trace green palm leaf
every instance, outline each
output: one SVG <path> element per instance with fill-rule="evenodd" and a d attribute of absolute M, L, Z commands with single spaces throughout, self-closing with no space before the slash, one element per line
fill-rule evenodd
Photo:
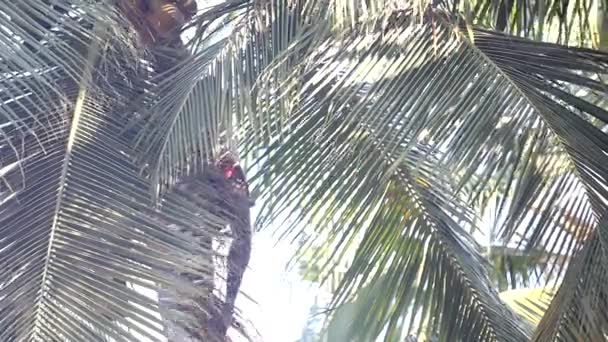
<path fill-rule="evenodd" d="M 602 109 L 569 95 L 568 84 L 604 93 L 603 87 L 590 73 L 606 73 L 606 56 L 594 51 L 533 42 L 474 28 L 474 45 L 466 41 L 470 35 L 443 16 L 430 14 L 420 26 L 408 13 L 387 19 L 388 29 L 379 24 L 375 30 L 327 33 L 307 65 L 308 74 L 290 76 L 304 79 L 287 138 L 272 145 L 261 160 L 261 191 L 272 195 L 261 216 L 272 220 L 285 215 L 294 220 L 294 229 L 303 221 L 313 220 L 315 228 L 335 251 L 335 258 L 351 243 L 361 249 L 361 258 L 350 267 L 351 274 L 336 293 L 337 303 L 354 296 L 353 289 L 378 280 L 386 262 L 398 262 L 399 241 L 410 235 L 427 242 L 428 247 L 420 252 L 401 246 L 404 260 L 397 279 L 409 279 L 420 271 L 422 287 L 415 296 L 398 280 L 385 284 L 386 302 L 379 303 L 376 316 L 371 305 L 356 326 L 365 340 L 382 333 L 397 338 L 410 329 L 401 321 L 408 311 L 420 312 L 424 320 L 430 310 L 439 316 L 430 321 L 430 327 L 439 329 L 440 336 L 457 336 L 466 341 L 469 330 L 481 320 L 489 324 L 477 332 L 483 340 L 523 339 L 515 332 L 519 324 L 500 313 L 485 309 L 486 317 L 466 310 L 479 306 L 498 308 L 497 301 L 472 304 L 477 298 L 466 296 L 466 287 L 487 300 L 493 295 L 483 289 L 487 281 L 482 271 L 467 267 L 480 264 L 474 246 L 446 233 L 472 226 L 461 220 L 468 205 L 453 200 L 462 188 L 474 198 L 485 190 L 499 191 L 489 180 L 507 182 L 506 194 L 522 192 L 532 171 L 542 178 L 526 197 L 516 196 L 502 211 L 502 240 L 553 253 L 571 254 L 580 249 L 581 244 L 568 236 L 556 222 L 581 213 L 583 218 L 573 230 L 588 229 L 588 223 L 604 211 L 603 162 L 590 162 L 607 158 L 602 151 L 604 135 L 586 121 L 590 115 L 599 118 L 607 113 Z M 381 225 L 396 235 L 375 238 L 365 232 L 374 227 L 374 215 L 389 185 L 388 181 L 401 166 L 410 173 L 436 170 L 437 174 L 428 174 L 433 196 L 422 202 L 405 206 L 415 217 L 405 223 L 399 215 L 383 212 Z M 405 198 L 426 198 L 410 176 L 404 180 L 400 192 Z M 430 146 L 416 157 L 409 156 L 421 143 Z M 403 304 L 399 311 L 386 311 L 392 301 Z M 458 294 L 448 303 L 443 301 L 449 288 Z M 553 153 L 539 158 L 538 151 L 547 151 L 547 145 Z M 456 312 L 462 320 L 450 325 Z M 514 142 L 519 146 L 519 154 L 512 154 Z M 447 180 L 454 186 L 445 188 L 439 185 Z M 544 209 L 540 214 L 531 209 L 539 205 Z M 409 158 L 414 159 L 405 166 L 400 164 Z M 555 174 L 566 174 L 556 182 Z M 552 69 L 541 67 L 550 61 Z M 421 259 L 411 259 L 419 252 Z M 430 265 L 421 260 L 434 260 Z"/>
<path fill-rule="evenodd" d="M 485 0 L 466 1 L 452 0 L 446 2 L 448 6 L 463 13 L 471 22 L 487 25 L 501 31 L 505 31 L 518 35 L 539 39 L 546 39 L 567 44 L 572 43 L 597 46 L 600 42 L 603 31 L 601 21 L 606 12 L 606 4 L 602 1 L 591 0 L 581 1 L 543 0 L 538 1 L 518 0 L 501 0 L 497 1 Z"/>
<path fill-rule="evenodd" d="M 593 236 L 575 258 L 564 277 L 563 282 L 539 324 L 532 341 L 567 341 L 586 340 L 595 341 L 605 340 L 608 335 L 608 317 L 606 309 L 608 303 L 606 299 L 606 285 L 605 252 L 605 248 L 600 241 L 601 232 Z M 604 230 L 603 225 L 599 225 L 599 230 Z"/>
<path fill-rule="evenodd" d="M 174 184 L 179 175 L 190 173 L 203 167 L 198 162 L 203 156 L 216 154 L 220 141 L 232 143 L 232 139 L 242 137 L 242 131 L 238 130 L 238 123 L 246 119 L 254 130 L 261 133 L 274 129 L 273 124 L 264 117 L 255 99 L 266 96 L 256 89 L 256 84 L 264 81 L 258 78 L 262 71 L 289 46 L 292 40 L 303 40 L 310 39 L 304 29 L 304 18 L 297 16 L 307 11 L 300 2 L 288 7 L 280 2 L 269 5 L 255 5 L 242 1 L 223 4 L 205 11 L 200 18 L 209 18 L 210 22 L 220 17 L 228 8 L 233 14 L 226 24 L 229 28 L 229 36 L 223 31 L 199 31 L 192 41 L 194 46 L 201 46 L 174 74 L 162 75 L 156 89 L 152 103 L 143 99 L 144 105 L 148 104 L 151 115 L 134 141 L 140 152 L 142 162 L 149 167 L 154 182 L 162 190 Z M 276 80 L 270 79 L 271 83 L 276 84 Z M 283 112 L 288 111 L 285 103 Z"/>
<path fill-rule="evenodd" d="M 211 238 L 225 225 L 225 219 L 213 214 L 210 206 L 195 205 L 184 194 L 172 193 L 163 198 L 160 209 L 155 209 L 150 200 L 150 183 L 140 177 L 131 157 L 131 148 L 120 135 L 124 122 L 121 118 L 127 102 L 136 90 L 127 76 L 139 70 L 126 35 L 115 35 L 111 28 L 120 23 L 108 4 L 72 1 L 63 3 L 75 15 L 59 33 L 41 30 L 52 37 L 42 41 L 21 30 L 23 23 L 17 18 L 32 18 L 22 14 L 51 8 L 46 2 L 34 1 L 3 3 L 1 12 L 11 17 L 5 39 L 16 45 L 0 49 L 3 64 L 2 89 L 7 93 L 0 107 L 6 122 L 3 126 L 3 161 L 7 165 L 4 180 L 0 237 L 0 341 L 42 340 L 47 341 L 69 340 L 90 341 L 107 340 L 136 341 L 144 337 L 156 341 L 162 340 L 163 328 L 157 300 L 140 290 L 156 291 L 165 287 L 176 287 L 188 296 L 207 295 L 179 277 L 180 273 L 190 273 L 207 280 L 212 272 L 210 247 L 202 245 L 193 236 Z M 25 59 L 25 49 L 37 49 L 39 53 Z"/>
<path fill-rule="evenodd" d="M 500 293 L 500 298 L 504 301 L 519 314 L 525 317 L 532 323 L 536 325 L 542 318 L 551 302 L 554 292 L 551 288 L 524 288 L 526 289 L 521 289 L 505 291 Z"/>

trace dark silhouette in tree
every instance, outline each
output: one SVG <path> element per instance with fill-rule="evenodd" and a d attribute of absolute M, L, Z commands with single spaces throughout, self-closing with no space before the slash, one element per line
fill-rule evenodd
<path fill-rule="evenodd" d="M 197 303 L 207 310 L 205 316 L 195 312 L 193 314 L 203 320 L 200 325 L 210 331 L 200 332 L 194 331 L 190 328 L 186 328 L 189 334 L 203 340 L 224 341 L 229 327 L 236 324 L 233 318 L 235 303 L 242 281 L 243 276 L 249 262 L 251 250 L 252 234 L 250 215 L 250 207 L 254 204 L 249 194 L 248 186 L 245 174 L 232 153 L 224 152 L 216 160 L 206 165 L 203 172 L 185 177 L 176 185 L 176 190 L 190 197 L 194 203 L 199 203 L 203 206 L 212 206 L 207 209 L 212 211 L 229 223 L 231 243 L 226 260 L 227 275 L 226 280 L 225 297 L 223 301 L 212 295 L 202 299 Z M 213 292 L 214 284 L 203 284 L 209 292 Z M 211 245 L 212 241 L 209 237 L 202 243 Z M 188 274 L 181 277 L 189 277 Z"/>

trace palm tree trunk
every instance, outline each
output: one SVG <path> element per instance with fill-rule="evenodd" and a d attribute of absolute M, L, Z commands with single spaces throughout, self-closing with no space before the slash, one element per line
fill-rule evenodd
<path fill-rule="evenodd" d="M 181 274 L 177 275 L 178 282 L 175 286 L 162 288 L 158 293 L 158 302 L 160 314 L 163 320 L 164 333 L 169 342 L 200 342 L 209 340 L 205 339 L 205 335 L 208 330 L 209 315 L 215 311 L 208 309 L 214 305 L 213 292 L 214 287 L 213 276 L 214 271 L 212 256 L 199 256 L 199 258 L 192 261 L 198 263 L 208 269 L 211 265 L 211 274 L 203 276 L 195 276 L 191 274 Z M 194 294 L 180 291 L 179 282 L 194 284 L 201 291 Z M 199 240 L 205 250 L 211 250 L 212 239 L 207 237 L 203 238 L 192 237 Z"/>
<path fill-rule="evenodd" d="M 190 342 L 198 342 L 203 341 L 190 334 L 180 321 L 181 313 L 179 311 L 179 303 L 183 301 L 174 289 L 167 288 L 159 291 L 159 306 L 162 319 L 163 317 L 164 333 L 169 342 L 175 342 L 179 341 Z"/>
<path fill-rule="evenodd" d="M 179 274 L 177 280 L 193 284 L 202 291 L 194 295 L 190 293 L 180 293 L 178 283 L 175 287 L 163 288 L 159 293 L 159 306 L 166 336 L 170 342 L 225 341 L 227 329 L 232 325 L 235 299 L 239 291 L 244 271 L 249 261 L 251 249 L 251 234 L 250 209 L 251 203 L 246 185 L 225 177 L 224 173 L 210 165 L 204 173 L 183 179 L 176 187 L 177 191 L 191 199 L 194 205 L 206 206 L 204 212 L 213 212 L 232 229 L 231 242 L 227 257 L 225 300 L 221 300 L 214 295 L 214 291 L 217 287 L 215 281 L 215 273 L 225 271 L 217 269 L 214 265 L 215 252 L 211 255 L 201 256 L 192 262 L 199 263 L 197 269 L 211 270 L 209 275 L 195 276 L 191 274 Z M 197 233 L 195 229 L 181 228 L 182 232 L 186 231 L 190 239 L 196 239 L 205 251 L 213 251 L 213 235 L 223 240 L 219 233 L 207 232 Z"/>

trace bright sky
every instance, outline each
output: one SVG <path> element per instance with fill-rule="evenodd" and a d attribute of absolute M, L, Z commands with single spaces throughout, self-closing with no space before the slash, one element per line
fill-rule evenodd
<path fill-rule="evenodd" d="M 298 270 L 288 271 L 284 268 L 296 249 L 285 241 L 275 245 L 277 239 L 271 235 L 272 229 L 267 229 L 254 235 L 252 255 L 249 269 L 245 274 L 242 290 L 258 304 L 254 303 L 245 296 L 240 295 L 236 305 L 242 310 L 245 317 L 250 320 L 261 336 L 261 340 L 267 342 L 291 342 L 296 341 L 300 338 L 309 315 L 310 308 L 314 304 L 317 287 L 309 285 L 301 280 Z"/>

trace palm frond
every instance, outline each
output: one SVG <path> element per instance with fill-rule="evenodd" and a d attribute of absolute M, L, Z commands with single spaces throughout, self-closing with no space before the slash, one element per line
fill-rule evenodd
<path fill-rule="evenodd" d="M 466 16 L 473 23 L 488 26 L 500 31 L 504 31 L 513 34 L 541 40 L 548 40 L 565 44 L 574 43 L 583 45 L 592 44 L 598 47 L 602 34 L 605 40 L 604 28 L 601 23 L 607 9 L 606 4 L 600 0 L 571 1 L 551 0 L 530 1 L 526 0 L 502 0 L 498 1 L 484 0 L 467 1 L 453 0 L 443 1 L 455 12 L 459 12 Z"/>
<path fill-rule="evenodd" d="M 281 130 L 296 102 L 284 96 L 276 96 L 268 90 L 287 86 L 283 82 L 286 75 L 305 67 L 301 62 L 306 53 L 318 49 L 322 40 L 315 40 L 330 32 L 337 32 L 367 23 L 372 23 L 398 9 L 406 8 L 417 13 L 425 9 L 429 1 L 423 0 L 414 3 L 393 0 L 380 3 L 372 2 L 334 1 L 323 3 L 312 1 L 295 1 L 287 3 L 283 1 L 262 2 L 237 0 L 225 2 L 205 9 L 194 21 L 199 26 L 189 45 L 195 46 L 194 55 L 169 72 L 160 76 L 155 90 L 149 98 L 143 98 L 135 104 L 149 113 L 135 141 L 144 167 L 148 169 L 159 189 L 167 189 L 182 175 L 200 170 L 203 158 L 215 154 L 219 140 L 233 144 L 232 138 L 243 138 L 244 132 L 237 127 L 245 120 L 255 133 L 254 138 L 266 140 Z M 264 113 L 269 105 L 283 114 L 279 117 L 269 117 Z M 219 30 L 208 30 L 222 18 L 226 18 Z M 287 85 L 292 93 L 297 83 Z"/>
<path fill-rule="evenodd" d="M 204 294 L 192 284 L 179 278 L 184 271 L 208 279 L 212 273 L 212 250 L 191 237 L 191 233 L 208 238 L 216 235 L 226 222 L 208 207 L 196 205 L 182 194 L 170 193 L 164 198 L 159 209 L 154 209 L 149 196 L 150 183 L 141 177 L 132 161 L 132 149 L 120 135 L 123 124 L 121 112 L 136 91 L 129 77 L 134 70 L 132 48 L 124 37 L 112 32 L 121 22 L 102 15 L 114 11 L 108 4 L 73 1 L 65 3 L 75 17 L 59 21 L 69 23 L 57 34 L 50 27 L 39 31 L 54 37 L 48 42 L 34 40 L 33 36 L 13 36 L 23 23 L 15 18 L 31 18 L 16 9 L 37 10 L 40 14 L 48 5 L 44 1 L 4 2 L 0 11 L 15 20 L 7 22 L 7 36 L 21 44 L 13 49 L 38 48 L 38 54 L 27 58 L 14 50 L 0 49 L 4 64 L 3 83 L 8 94 L 0 106 L 0 111 L 16 114 L 2 125 L 3 151 L 14 145 L 13 154 L 3 153 L 4 178 L 9 186 L 4 186 L 0 222 L 0 341 L 54 340 L 95 341 L 102 340 L 137 341 L 144 337 L 154 341 L 162 341 L 163 327 L 157 300 L 143 290 L 154 292 L 170 286 L 193 296 Z"/>
<path fill-rule="evenodd" d="M 197 22 L 203 22 L 190 43 L 195 49 L 193 57 L 182 64 L 174 74 L 164 74 L 152 101 L 142 100 L 139 104 L 152 114 L 136 138 L 142 162 L 148 168 L 160 190 L 168 188 L 183 174 L 201 169 L 201 160 L 216 152 L 218 141 L 233 145 L 250 138 L 242 128 L 243 121 L 247 123 L 248 130 L 254 131 L 253 142 L 267 141 L 283 130 L 289 119 L 289 114 L 298 103 L 284 94 L 276 96 L 276 89 L 286 88 L 290 94 L 296 95 L 298 83 L 283 83 L 289 74 L 301 72 L 306 66 L 307 54 L 320 48 L 323 41 L 316 39 L 332 32 L 338 33 L 366 23 L 373 23 L 402 7 L 417 14 L 426 8 L 427 0 L 416 1 L 414 5 L 408 1 L 392 0 L 380 2 L 334 1 L 323 3 L 305 0 L 291 1 L 227 1 L 204 10 Z M 209 30 L 212 24 L 225 19 L 219 30 Z M 269 105 L 273 112 L 281 112 L 280 117 L 267 115 Z"/>
<path fill-rule="evenodd" d="M 19 123 L 26 119 L 35 119 L 36 111 L 32 106 L 37 106 L 44 110 L 51 112 L 61 106 L 62 92 L 56 92 L 55 81 L 57 73 L 52 71 L 59 69 L 73 82 L 79 82 L 82 78 L 81 72 L 82 65 L 86 64 L 86 49 L 90 41 L 98 41 L 98 37 L 93 36 L 93 22 L 106 23 L 117 41 L 127 41 L 128 37 L 124 30 L 120 30 L 120 25 L 110 25 L 110 23 L 121 23 L 118 16 L 108 6 L 77 0 L 48 1 L 36 0 L 15 2 L 3 0 L 0 12 L 4 25 L 0 33 L 1 48 L 0 53 L 0 69 L 3 81 L 2 94 L 3 102 L 13 98 L 25 97 L 25 100 L 3 105 L 0 109 L 3 122 L 9 121 Z M 58 98 L 55 102 L 47 101 L 52 95 Z M 21 80 L 26 77 L 30 80 L 26 82 Z M 17 128 L 24 129 L 23 124 Z"/>
<path fill-rule="evenodd" d="M 422 252 L 407 251 L 441 263 L 446 268 L 465 269 L 448 280 L 451 285 L 461 278 L 461 305 L 472 299 L 463 294 L 468 285 L 478 291 L 486 281 L 483 271 L 467 268 L 476 257 L 476 248 L 444 232 L 478 227 L 479 223 L 463 224 L 461 211 L 469 205 L 446 205 L 462 194 L 471 205 L 485 192 L 498 193 L 501 199 L 516 195 L 499 206 L 500 237 L 504 244 L 513 243 L 554 256 L 558 274 L 564 267 L 562 255 L 573 255 L 583 246 L 560 225 L 574 216 L 580 219 L 567 228 L 579 233 L 589 230 L 603 213 L 606 196 L 603 186 L 605 135 L 590 123 L 592 118 L 605 118 L 605 109 L 571 95 L 574 89 L 605 93 L 603 83 L 594 77 L 607 71 L 606 55 L 595 51 L 536 42 L 474 28 L 471 35 L 446 16 L 430 12 L 421 25 L 406 10 L 383 20 L 373 29 L 333 32 L 327 30 L 301 69 L 288 75 L 283 88 L 265 90 L 280 96 L 297 95 L 297 104 L 284 131 L 285 137 L 266 146 L 268 150 L 260 159 L 260 192 L 269 194 L 260 221 L 269 222 L 285 216 L 293 223 L 287 230 L 300 227 L 304 221 L 313 223 L 310 234 L 319 234 L 333 243 L 338 260 L 348 245 L 371 244 L 365 251 L 368 258 L 384 252 L 384 257 L 350 267 L 352 274 L 349 279 L 361 287 L 377 270 L 369 265 L 385 265 L 379 260 L 394 260 L 398 235 L 384 240 L 363 237 L 366 227 L 372 223 L 391 178 L 411 152 L 424 146 L 415 162 L 406 163 L 408 174 L 431 169 L 438 173 L 430 176 L 434 196 L 447 199 L 436 204 L 437 198 L 405 207 L 418 214 L 408 224 L 394 220 L 376 224 L 408 236 L 406 227 L 413 224 L 412 237 L 425 236 L 430 247 Z M 405 308 L 393 317 L 388 314 L 391 303 L 410 303 L 408 293 L 386 287 L 390 298 L 374 322 L 363 321 L 362 331 L 377 336 L 382 330 L 390 336 L 401 336 L 397 317 L 405 315 Z M 434 310 L 442 307 L 439 292 L 414 302 L 413 310 Z M 499 335 L 512 330 L 516 323 L 495 322 L 486 317 L 489 326 Z M 408 177 L 402 185 L 403 197 L 421 196 Z M 419 264 L 406 262 L 402 274 L 416 274 Z M 353 295 L 351 289 L 342 288 L 337 293 L 338 303 Z M 423 279 L 445 291 L 428 270 Z M 263 111 L 280 116 L 280 112 L 269 102 Z M 456 314 L 456 305 L 439 315 Z M 461 328 L 472 322 L 459 321 Z M 481 318 L 474 315 L 464 315 L 469 319 Z M 447 181 L 450 187 L 437 186 Z M 441 332 L 454 331 L 452 326 Z M 482 298 L 492 298 L 488 292 Z"/>
<path fill-rule="evenodd" d="M 607 271 L 605 265 L 605 247 L 599 238 L 600 234 L 595 234 L 578 254 L 566 273 L 563 282 L 539 324 L 532 341 L 569 341 L 586 340 L 595 341 L 605 340 L 608 335 L 608 318 L 607 311 L 608 305 L 606 287 L 607 281 L 606 277 Z M 602 225 L 599 229 L 605 229 Z"/>
<path fill-rule="evenodd" d="M 547 310 L 554 295 L 554 290 L 550 288 L 526 288 L 522 289 L 512 290 L 501 292 L 499 297 L 515 311 L 515 312 L 529 320 L 532 324 L 537 325 Z"/>
<path fill-rule="evenodd" d="M 216 153 L 220 142 L 234 146 L 233 139 L 243 133 L 236 130 L 236 125 L 247 117 L 256 130 L 264 131 L 266 122 L 256 117 L 261 114 L 255 101 L 250 100 L 262 95 L 254 90 L 259 74 L 295 40 L 310 39 L 304 31 L 304 2 L 295 2 L 289 6 L 280 1 L 271 3 L 229 2 L 230 6 L 212 7 L 200 17 L 219 19 L 230 9 L 232 16 L 227 24 L 229 33 L 221 30 L 209 32 L 199 31 L 192 41 L 205 48 L 199 50 L 172 75 L 163 75 L 155 96 L 160 94 L 159 98 L 149 105 L 150 119 L 145 122 L 136 139 L 142 160 L 149 168 L 154 181 L 161 191 L 173 184 L 179 176 L 200 170 L 205 159 Z"/>

